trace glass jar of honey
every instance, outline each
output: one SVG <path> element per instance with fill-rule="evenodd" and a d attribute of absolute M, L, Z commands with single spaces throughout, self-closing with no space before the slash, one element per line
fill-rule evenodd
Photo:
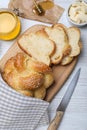
<path fill-rule="evenodd" d="M 20 33 L 21 25 L 20 21 L 17 15 L 12 11 L 8 9 L 0 9 L 0 40 L 11 40 L 17 37 L 18 34 Z"/>

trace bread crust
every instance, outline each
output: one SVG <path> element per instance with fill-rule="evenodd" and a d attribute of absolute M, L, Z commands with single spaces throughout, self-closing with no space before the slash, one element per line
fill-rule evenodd
<path fill-rule="evenodd" d="M 45 86 L 41 86 L 41 87 L 36 89 L 34 93 L 34 97 L 41 99 L 44 99 L 46 94 L 46 90 Z"/>
<path fill-rule="evenodd" d="M 70 55 L 71 57 L 76 56 L 80 54 L 80 48 L 79 44 L 80 38 L 81 33 L 79 28 L 73 26 L 68 28 L 68 35 L 70 39 L 72 36 L 73 37 L 74 34 L 74 38 L 76 35 L 76 38 L 78 38 L 76 42 L 75 40 L 76 43 L 71 44 L 73 43 L 70 43 L 72 49 Z M 69 34 L 70 33 L 72 32 L 73 34 L 71 37 L 71 34 Z M 78 32 L 76 33 L 72 31 L 74 31 Z M 74 44 L 75 44 L 75 48 L 74 45 Z M 69 31 L 70 29 L 70 32 Z M 78 33 L 78 34 L 77 35 L 77 33 Z M 76 51 L 75 52 L 75 50 L 76 50 Z"/>
<path fill-rule="evenodd" d="M 55 43 L 51 40 L 49 39 L 46 32 L 42 29 L 43 30 L 39 30 L 35 32 L 31 32 L 27 34 L 26 34 L 19 38 L 18 43 L 18 44 L 22 50 L 26 52 L 26 53 L 32 57 L 33 57 L 39 61 L 41 61 L 46 64 L 48 65 L 52 64 L 50 62 L 50 56 L 54 53 L 55 47 Z"/>
<path fill-rule="evenodd" d="M 66 55 L 70 54 L 71 50 L 71 47 L 69 43 L 69 39 L 67 31 L 67 27 L 63 24 L 62 23 L 59 23 L 55 24 L 52 26 L 56 28 L 59 27 L 63 28 L 64 33 L 65 31 L 67 41 L 68 43 L 65 47 L 64 49 L 63 56 L 68 56 Z"/>
<path fill-rule="evenodd" d="M 68 55 L 70 53 L 71 49 L 71 48 L 68 42 L 68 38 L 67 33 L 65 29 L 62 24 L 56 24 L 51 27 L 45 27 L 45 31 L 47 32 L 50 39 L 54 41 L 56 45 L 56 49 L 54 53 L 51 57 L 51 62 L 54 64 L 59 64 L 61 61 L 63 57 L 64 56 Z M 58 29 L 61 33 L 62 31 L 61 36 L 63 36 L 64 40 L 65 41 L 61 42 L 61 45 L 60 44 L 59 42 L 58 44 L 58 38 L 60 33 L 58 33 Z M 63 46 L 62 48 L 59 46 Z M 53 35 L 54 33 L 54 37 Z M 63 35 L 64 33 L 64 37 Z M 59 52 L 60 50 L 60 54 Z M 59 39 L 60 41 L 60 38 Z"/>
<path fill-rule="evenodd" d="M 73 26 L 73 27 L 66 28 L 65 26 L 67 33 L 67 34 L 69 38 L 69 43 L 71 46 L 71 50 L 70 54 L 69 54 L 66 56 L 64 56 L 61 62 L 61 65 L 66 65 L 72 62 L 74 58 L 75 57 L 80 54 L 80 53 L 82 49 L 82 42 L 78 40 L 80 40 L 80 30 L 76 27 Z M 75 43 L 76 44 L 74 48 L 74 42 L 73 44 L 71 38 L 72 36 L 74 40 L 75 37 L 79 37 L 78 38 L 75 42 Z M 70 35 L 69 32 L 72 33 L 70 32 L 74 31 L 74 35 Z M 75 51 L 76 49 L 76 53 Z M 77 36 L 77 34 L 78 34 L 78 35 Z"/>
<path fill-rule="evenodd" d="M 44 29 L 46 26 L 44 25 L 43 25 L 38 24 L 34 25 L 31 27 L 18 37 L 17 42 L 18 46 L 27 54 L 31 57 L 31 54 L 26 52 L 26 50 L 20 46 L 19 41 L 20 38 L 24 35 L 28 35 L 30 33 L 35 33 L 40 30 Z"/>
<path fill-rule="evenodd" d="M 67 65 L 71 63 L 74 59 L 74 57 L 66 56 L 62 59 L 62 60 L 60 64 L 63 65 Z"/>
<path fill-rule="evenodd" d="M 42 64 L 42 62 L 40 62 L 32 58 L 32 59 L 28 61 L 28 66 L 32 71 L 32 69 L 37 72 L 41 73 L 45 73 L 43 74 L 48 73 L 52 72 L 52 69 L 45 64 Z"/>
<path fill-rule="evenodd" d="M 54 78 L 52 74 L 52 69 L 48 66 L 45 64 L 41 62 L 39 62 L 34 59 L 33 59 L 26 54 L 22 53 L 17 53 L 15 56 L 10 58 L 6 63 L 4 67 L 4 69 L 2 73 L 1 74 L 3 78 L 7 83 L 8 85 L 14 89 L 22 94 L 26 95 L 27 96 L 31 96 L 31 97 L 35 95 L 37 95 L 34 97 L 38 98 L 37 94 L 33 94 L 36 93 L 37 93 L 41 91 L 42 94 L 41 99 L 45 97 L 46 93 L 46 88 L 50 87 L 54 80 Z M 43 85 L 44 87 L 44 88 L 42 91 L 41 88 Z M 38 91 L 38 92 L 35 91 L 39 90 Z"/>
<path fill-rule="evenodd" d="M 70 60 L 74 58 L 72 57 L 79 55 L 82 47 L 82 45 L 83 44 L 79 43 L 80 37 L 80 30 L 76 27 L 73 26 L 68 28 L 63 24 L 59 23 L 58 23 L 56 24 L 55 24 L 49 27 L 48 26 L 38 25 L 32 26 L 29 30 L 25 35 L 26 35 L 32 32 L 33 33 L 39 34 L 42 33 L 43 35 L 44 36 L 44 35 L 48 37 L 48 40 L 49 38 L 52 42 L 53 41 L 54 46 L 55 46 L 53 51 L 51 51 L 51 54 L 50 52 L 48 60 L 49 62 L 47 63 L 49 66 L 53 64 L 56 65 L 54 64 L 58 64 L 62 63 L 60 64 L 65 65 L 71 63 L 72 60 Z M 64 30 L 65 36 L 65 41 L 67 41 L 67 44 L 65 45 L 63 50 L 61 54 L 55 57 L 55 60 L 52 59 L 54 59 L 53 57 L 56 53 L 58 50 L 56 46 L 56 43 L 51 39 L 50 39 L 48 34 L 45 29 L 47 28 L 51 28 L 49 29 L 58 28 L 62 28 L 63 32 Z M 74 29 L 78 32 L 79 36 L 78 41 L 78 49 L 77 54 L 75 53 L 72 54 L 72 47 L 70 43 L 68 42 L 70 42 L 70 38 L 68 32 L 69 34 L 68 30 L 70 29 L 70 30 Z M 25 48 L 21 48 L 22 50 L 26 52 L 26 53 L 32 57 L 33 57 L 30 53 L 25 50 L 23 49 Z M 66 59 L 68 60 L 64 60 L 64 58 Z M 44 39 L 44 37 L 42 38 Z"/>

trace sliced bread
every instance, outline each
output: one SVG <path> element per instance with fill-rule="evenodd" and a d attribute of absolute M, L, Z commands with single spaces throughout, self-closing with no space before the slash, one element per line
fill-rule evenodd
<path fill-rule="evenodd" d="M 62 65 L 66 65 L 72 62 L 74 58 L 75 57 L 70 57 L 69 55 L 67 56 L 66 56 L 62 59 L 61 64 Z"/>
<path fill-rule="evenodd" d="M 66 65 L 72 62 L 73 61 L 75 56 L 71 57 L 70 54 L 64 57 L 63 58 L 61 62 L 61 65 Z M 80 40 L 79 43 L 78 42 L 80 49 L 81 51 L 82 49 L 82 42 Z"/>
<path fill-rule="evenodd" d="M 50 57 L 53 53 L 55 49 L 55 45 L 53 41 L 48 38 L 48 36 L 44 30 L 42 30 L 44 29 L 40 30 L 34 33 L 32 32 L 28 34 L 24 35 L 23 35 L 19 38 L 18 43 L 19 45 L 22 49 L 23 50 L 28 54 L 39 61 L 40 61 L 48 65 L 49 65 L 51 64 Z"/>
<path fill-rule="evenodd" d="M 70 56 L 72 56 L 70 57 L 76 56 L 80 54 L 80 48 L 79 44 L 80 38 L 80 32 L 79 28 L 75 27 L 71 27 L 67 29 L 69 39 L 69 43 L 72 49 L 71 50 Z"/>
<path fill-rule="evenodd" d="M 69 27 L 71 28 L 67 28 L 67 32 L 69 40 L 69 43 L 71 47 L 71 51 L 70 54 L 64 57 L 61 62 L 61 65 L 66 65 L 70 63 L 71 63 L 75 56 L 79 55 L 82 47 L 82 43 L 78 40 L 80 40 L 80 30 L 78 28 L 74 27 Z"/>
<path fill-rule="evenodd" d="M 64 27 L 59 25 L 61 24 L 57 24 L 51 27 L 45 27 L 45 30 L 51 40 L 55 42 L 56 46 L 56 48 L 55 52 L 51 57 L 51 61 L 53 64 L 57 64 L 60 63 L 64 55 L 66 55 L 70 53 L 71 49 L 71 48 L 68 42 L 68 39 L 65 28 L 62 28 Z"/>

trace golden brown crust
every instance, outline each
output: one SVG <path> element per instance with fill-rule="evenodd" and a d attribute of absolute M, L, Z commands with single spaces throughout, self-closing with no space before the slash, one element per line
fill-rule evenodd
<path fill-rule="evenodd" d="M 25 90 L 32 90 L 37 88 L 41 86 L 44 80 L 43 75 L 38 73 L 34 73 L 36 72 L 32 73 L 34 72 L 30 73 L 29 76 L 24 77 L 20 77 L 19 79 L 20 85 L 21 83 L 20 89 Z"/>
<path fill-rule="evenodd" d="M 63 56 L 68 56 L 66 55 L 70 54 L 71 50 L 71 45 L 70 47 L 69 40 L 67 31 L 67 27 L 63 24 L 59 23 L 56 24 L 52 26 L 56 28 L 59 27 L 61 27 L 65 33 L 66 35 L 65 39 L 67 42 L 68 43 L 67 46 L 65 46 L 63 54 Z M 61 58 L 61 60 L 62 60 L 62 59 Z"/>
<path fill-rule="evenodd" d="M 54 80 L 53 76 L 50 76 L 52 75 L 52 69 L 48 66 L 45 64 L 41 62 L 39 62 L 34 59 L 33 59 L 27 55 L 22 53 L 18 53 L 17 55 L 9 59 L 6 63 L 4 67 L 4 71 L 2 72 L 2 76 L 3 78 L 8 84 L 10 86 L 17 91 L 27 96 L 29 96 L 43 99 L 45 97 L 46 93 L 46 88 L 50 86 L 53 82 Z M 49 75 L 49 76 L 50 77 L 52 78 L 49 78 L 45 75 Z M 43 85 L 44 87 L 44 88 L 42 87 Z M 35 95 L 34 93 L 35 91 Z"/>
<path fill-rule="evenodd" d="M 48 88 L 53 84 L 54 80 L 53 73 L 51 72 L 47 74 L 44 76 L 44 81 L 43 86 L 44 84 L 45 88 Z"/>
<path fill-rule="evenodd" d="M 45 73 L 52 72 L 52 69 L 45 64 L 43 64 L 43 63 L 33 59 L 32 59 L 28 61 L 28 65 L 30 69 L 33 69 L 37 72 L 41 73 Z"/>
<path fill-rule="evenodd" d="M 61 61 L 63 57 L 64 56 L 68 55 L 71 51 L 71 46 L 69 45 L 69 41 L 66 29 L 67 28 L 63 27 L 63 24 L 56 24 L 51 27 L 45 27 L 45 30 L 48 35 L 49 38 L 55 42 L 56 47 L 55 51 L 51 57 L 51 63 L 55 64 L 59 64 Z"/>
<path fill-rule="evenodd" d="M 41 87 L 36 89 L 34 92 L 34 97 L 42 99 L 44 99 L 46 94 L 46 90 L 45 86 L 41 86 Z"/>
<path fill-rule="evenodd" d="M 24 70 L 25 68 L 24 63 L 25 57 L 22 53 L 18 53 L 14 59 L 15 60 L 14 65 L 14 67 L 18 70 L 16 71 L 20 71 L 20 72 Z"/>
<path fill-rule="evenodd" d="M 74 59 L 74 57 L 66 56 L 62 59 L 62 60 L 60 64 L 63 65 L 67 65 L 71 63 Z"/>
<path fill-rule="evenodd" d="M 74 57 L 78 55 L 80 54 L 82 48 L 82 44 L 80 40 L 79 42 L 80 36 L 80 29 L 76 27 L 73 26 L 68 28 L 64 25 L 62 24 L 58 24 L 62 27 L 65 28 L 67 36 L 68 36 L 70 47 L 71 45 L 71 52 L 69 53 L 65 53 L 68 55 L 64 55 L 64 57 L 62 59 L 61 63 L 59 64 L 64 65 L 65 65 L 69 64 L 73 61 Z M 71 35 L 69 35 L 69 31 L 68 30 L 72 31 L 72 29 L 77 32 L 78 32 L 78 33 L 79 37 L 77 43 L 78 41 L 77 45 L 78 43 L 78 47 L 80 47 L 78 51 L 77 49 L 77 54 L 75 55 L 75 51 L 74 54 L 74 55 L 71 56 L 72 48 L 71 43 L 71 39 L 70 41 L 71 37 L 73 37 L 73 41 L 75 37 L 74 37 Z M 73 43 L 74 45 L 75 40 Z M 76 37 L 77 34 L 75 34 Z M 55 26 L 57 26 L 56 24 Z M 75 49 L 74 47 L 73 49 Z M 78 36 L 77 36 L 77 37 L 78 37 Z"/>

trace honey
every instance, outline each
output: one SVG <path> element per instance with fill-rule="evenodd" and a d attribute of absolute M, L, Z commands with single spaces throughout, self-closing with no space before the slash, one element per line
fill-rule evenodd
<path fill-rule="evenodd" d="M 3 9 L 5 10 L 0 10 L 0 39 L 3 40 L 11 40 L 15 38 L 16 38 L 16 37 L 20 32 L 21 25 L 20 22 L 19 18 L 11 11 L 7 9 Z"/>
<path fill-rule="evenodd" d="M 43 16 L 45 13 L 45 11 L 50 9 L 53 8 L 54 4 L 52 1 L 42 1 L 44 2 L 40 2 L 38 3 L 34 2 L 35 6 L 33 9 L 33 13 L 38 14 L 36 15 Z"/>
<path fill-rule="evenodd" d="M 39 2 L 39 4 L 45 11 L 50 9 L 53 8 L 54 4 L 52 1 L 42 1 L 44 2 Z"/>

